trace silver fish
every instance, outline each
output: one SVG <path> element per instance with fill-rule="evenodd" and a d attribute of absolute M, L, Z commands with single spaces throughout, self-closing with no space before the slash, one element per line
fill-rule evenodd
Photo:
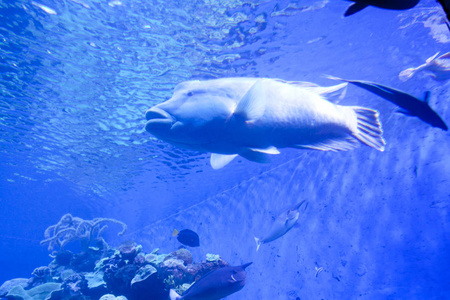
<path fill-rule="evenodd" d="M 255 237 L 255 241 L 257 246 L 256 251 L 258 251 L 261 245 L 275 240 L 279 238 L 288 232 L 296 223 L 299 217 L 299 209 L 306 200 L 304 200 L 286 211 L 279 215 L 272 225 L 268 233 L 264 237 L 260 238 Z"/>
<path fill-rule="evenodd" d="M 426 60 L 426 63 L 414 68 L 409 68 L 399 73 L 399 80 L 406 81 L 412 77 L 418 72 L 425 71 L 429 72 L 432 78 L 438 81 L 444 81 L 450 79 L 450 51 L 438 57 L 439 52 L 434 55 Z"/>
<path fill-rule="evenodd" d="M 205 81 L 189 81 L 178 84 L 175 88 L 172 98 L 149 109 L 146 113 L 146 130 L 159 138 L 179 147 L 211 153 L 211 166 L 215 169 L 222 168 L 238 155 L 255 162 L 268 162 L 270 155 L 280 154 L 278 149 L 286 147 L 327 151 L 342 151 L 354 149 L 362 143 L 383 152 L 385 143 L 382 137 L 382 131 L 377 112 L 368 108 L 336 105 L 326 100 L 324 96 L 344 88 L 346 83 L 330 87 L 322 87 L 312 84 L 263 78 L 224 78 Z"/>

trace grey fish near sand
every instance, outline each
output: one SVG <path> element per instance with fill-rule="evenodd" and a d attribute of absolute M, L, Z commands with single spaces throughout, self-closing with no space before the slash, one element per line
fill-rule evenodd
<path fill-rule="evenodd" d="M 425 63 L 417 67 L 413 68 L 409 68 L 399 73 L 399 80 L 406 81 L 412 77 L 417 73 L 421 71 L 425 71 L 429 73 L 434 80 L 439 81 L 444 81 L 450 79 L 450 51 L 440 56 L 438 56 L 439 52 L 427 59 Z"/>
<path fill-rule="evenodd" d="M 304 200 L 286 211 L 279 215 L 272 225 L 268 233 L 264 237 L 260 238 L 255 237 L 255 241 L 257 246 L 256 251 L 258 251 L 261 245 L 275 240 L 279 238 L 285 234 L 290 230 L 291 230 L 296 223 L 299 217 L 299 210 L 302 205 L 307 200 Z"/>

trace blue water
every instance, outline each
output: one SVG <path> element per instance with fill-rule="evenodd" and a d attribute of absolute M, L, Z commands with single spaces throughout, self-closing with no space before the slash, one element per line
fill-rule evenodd
<path fill-rule="evenodd" d="M 237 159 L 221 170 L 211 170 L 209 155 L 177 148 L 145 133 L 145 110 L 169 98 L 175 85 L 183 80 L 251 76 L 308 81 L 323 85 L 335 84 L 323 75 L 379 82 L 421 97 L 425 91 L 431 91 L 430 105 L 449 125 L 450 121 L 450 86 L 448 82 L 437 82 L 424 72 L 405 82 L 398 80 L 399 71 L 421 65 L 429 56 L 450 51 L 450 33 L 444 22 L 444 13 L 434 0 L 424 0 L 408 11 L 391 11 L 370 7 L 350 17 L 342 17 L 350 2 L 325 0 L 285 1 L 178 1 L 14 0 L 0 3 L 0 282 L 18 277 L 30 278 L 34 268 L 51 263 L 47 248 L 39 244 L 47 227 L 55 223 L 66 213 L 86 219 L 109 217 L 126 222 L 129 231 L 117 238 L 115 228 L 105 232 L 105 237 L 112 246 L 131 240 L 141 244 L 146 253 L 157 247 L 167 254 L 180 246 L 171 235 L 173 229 L 191 228 L 200 235 L 201 247 L 193 249 L 194 260 L 200 261 L 209 253 L 216 253 L 232 265 L 253 261 L 249 268 L 245 288 L 228 299 L 450 299 L 450 134 L 416 119 L 397 114 L 393 104 L 351 85 L 340 104 L 370 107 L 379 111 L 387 146 L 383 153 L 364 146 L 352 151 L 335 153 L 285 149 L 268 165 Z M 278 214 L 304 198 L 309 202 L 296 227 L 281 238 L 256 250 L 254 236 L 262 236 Z M 316 277 L 316 268 L 324 269 Z"/>

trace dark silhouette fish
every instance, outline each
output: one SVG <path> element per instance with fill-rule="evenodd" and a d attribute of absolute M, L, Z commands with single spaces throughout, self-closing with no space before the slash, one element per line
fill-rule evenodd
<path fill-rule="evenodd" d="M 184 229 L 179 232 L 175 229 L 173 232 L 172 236 L 177 236 L 177 240 L 181 243 L 188 246 L 193 247 L 197 247 L 200 245 L 199 242 L 199 238 L 198 234 L 193 231 L 188 229 Z"/>
<path fill-rule="evenodd" d="M 350 6 L 345 13 L 344 16 L 349 16 L 354 14 L 367 7 L 368 6 L 372 6 L 385 9 L 396 10 L 404 10 L 412 8 L 420 1 L 418 0 L 349 0 L 355 3 Z"/>
<path fill-rule="evenodd" d="M 443 130 L 447 131 L 448 127 L 441 118 L 428 104 L 429 92 L 426 92 L 423 101 L 413 96 L 398 90 L 372 82 L 355 80 L 348 80 L 330 76 L 327 77 L 334 80 L 339 80 L 351 83 L 357 86 L 367 90 L 395 104 L 401 108 L 398 112 L 402 113 L 408 116 L 414 116 L 431 125 L 431 126 L 440 128 Z"/>
<path fill-rule="evenodd" d="M 240 290 L 244 287 L 246 280 L 246 275 L 245 268 L 252 264 L 251 262 L 240 266 L 229 266 L 211 271 L 198 280 L 181 296 L 173 290 L 170 290 L 170 300 L 217 300 L 228 296 Z"/>

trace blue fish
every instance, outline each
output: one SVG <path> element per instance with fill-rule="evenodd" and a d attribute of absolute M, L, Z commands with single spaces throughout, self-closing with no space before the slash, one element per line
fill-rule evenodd
<path fill-rule="evenodd" d="M 360 11 L 368 6 L 373 6 L 385 9 L 396 10 L 404 10 L 412 8 L 418 4 L 419 0 L 349 0 L 355 3 L 350 6 L 345 13 L 344 16 L 349 16 L 354 14 Z"/>
<path fill-rule="evenodd" d="M 199 238 L 198 234 L 193 231 L 189 229 L 184 229 L 179 232 L 177 231 L 179 230 L 174 229 L 172 236 L 176 236 L 178 241 L 183 244 L 192 247 L 197 247 L 200 245 Z"/>
<path fill-rule="evenodd" d="M 240 290 L 244 287 L 246 280 L 246 275 L 245 268 L 252 264 L 252 262 L 239 266 L 229 266 L 211 271 L 198 280 L 181 296 L 171 289 L 170 292 L 170 300 L 217 300 L 228 296 Z"/>
<path fill-rule="evenodd" d="M 423 101 L 413 96 L 399 90 L 379 84 L 367 81 L 351 80 L 343 79 L 336 77 L 328 76 L 329 79 L 344 81 L 350 83 L 367 90 L 395 104 L 401 108 L 397 111 L 408 116 L 415 116 L 434 127 L 440 128 L 445 131 L 447 131 L 448 127 L 438 114 L 430 107 L 428 101 L 430 93 L 426 92 Z"/>

